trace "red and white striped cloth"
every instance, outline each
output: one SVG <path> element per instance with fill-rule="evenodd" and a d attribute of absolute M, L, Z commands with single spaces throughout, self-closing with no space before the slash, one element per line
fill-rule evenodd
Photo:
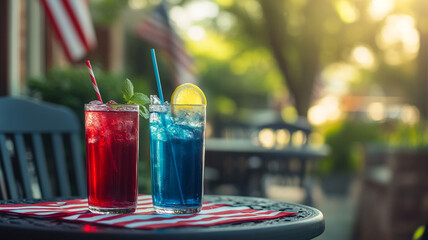
<path fill-rule="evenodd" d="M 90 51 L 96 47 L 96 38 L 89 10 L 88 2 L 85 0 L 41 0 L 47 16 L 51 22 L 55 33 L 59 40 L 69 60 L 74 62 L 82 59 Z"/>
<path fill-rule="evenodd" d="M 88 212 L 87 199 L 72 200 L 61 202 L 50 202 L 37 204 L 17 205 L 0 205 L 0 211 L 9 213 L 51 218 L 88 223 L 92 223 L 122 227 L 130 228 L 149 229 L 157 229 L 177 227 L 200 226 L 209 226 L 227 223 L 232 223 L 259 220 L 275 219 L 295 214 L 291 212 L 260 210 L 254 210 L 248 207 L 236 207 L 228 205 L 205 202 L 200 213 L 192 215 L 163 215 L 155 214 L 152 204 L 152 199 L 150 195 L 139 195 L 138 200 L 138 206 L 136 212 L 132 214 L 121 214 L 101 215 Z"/>

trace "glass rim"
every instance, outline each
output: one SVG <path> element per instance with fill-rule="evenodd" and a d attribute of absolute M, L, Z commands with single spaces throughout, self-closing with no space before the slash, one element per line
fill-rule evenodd
<path fill-rule="evenodd" d="M 190 106 L 197 107 L 206 107 L 206 105 L 204 104 L 171 104 L 167 103 L 169 104 L 149 104 L 149 106 L 160 106 L 164 107 L 173 106 L 187 106 L 192 107 Z"/>
<path fill-rule="evenodd" d="M 99 111 L 136 111 L 139 109 L 139 105 L 137 104 L 131 103 L 133 104 L 117 104 L 113 105 L 101 104 L 84 104 L 84 108 L 85 110 L 89 109 Z M 110 107 L 112 106 L 117 106 L 115 107 Z M 123 109 L 123 108 L 127 108 L 128 109 Z"/>

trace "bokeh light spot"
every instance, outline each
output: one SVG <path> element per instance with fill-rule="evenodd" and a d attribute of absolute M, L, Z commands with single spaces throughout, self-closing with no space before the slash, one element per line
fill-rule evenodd
<path fill-rule="evenodd" d="M 383 19 L 387 14 L 393 10 L 395 6 L 394 7 L 395 4 L 393 0 L 372 0 L 369 6 L 369 7 L 368 11 L 372 19 L 377 21 Z"/>
<path fill-rule="evenodd" d="M 290 132 L 286 130 L 282 129 L 276 131 L 276 141 L 279 149 L 285 146 L 289 143 L 290 139 Z"/>
<path fill-rule="evenodd" d="M 187 34 L 189 38 L 195 41 L 199 41 L 205 38 L 206 34 L 205 29 L 199 26 L 193 26 L 188 29 Z"/>
<path fill-rule="evenodd" d="M 262 129 L 259 133 L 258 138 L 260 145 L 265 148 L 273 148 L 275 144 L 276 140 L 275 133 L 272 129 L 265 128 L 267 129 Z"/>
<path fill-rule="evenodd" d="M 375 60 L 374 56 L 372 52 L 368 47 L 362 46 L 360 45 L 353 49 L 352 53 L 352 57 L 355 62 L 359 65 L 364 68 L 369 69 L 373 68 L 375 65 Z"/>
<path fill-rule="evenodd" d="M 370 118 L 375 121 L 379 121 L 384 120 L 385 116 L 385 108 L 383 104 L 379 102 L 372 102 L 374 103 L 370 103 L 367 108 L 367 112 Z"/>
<path fill-rule="evenodd" d="M 349 1 L 345 0 L 338 0 L 340 1 L 336 1 L 335 6 L 338 13 L 342 21 L 346 23 L 352 23 L 356 21 L 358 19 L 359 15 L 358 11 L 354 5 Z"/>
<path fill-rule="evenodd" d="M 419 110 L 414 106 L 408 105 L 404 105 L 402 111 L 402 120 L 403 122 L 408 124 L 413 125 L 419 122 L 420 116 Z"/>

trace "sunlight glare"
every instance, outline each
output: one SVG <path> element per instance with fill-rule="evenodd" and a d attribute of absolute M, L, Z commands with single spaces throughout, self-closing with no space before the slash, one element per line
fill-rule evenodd
<path fill-rule="evenodd" d="M 188 16 L 186 12 L 182 7 L 176 6 L 169 11 L 172 21 L 176 24 L 176 25 L 182 29 L 187 29 L 191 24 L 190 18 Z"/>
<path fill-rule="evenodd" d="M 406 105 L 402 107 L 402 120 L 403 122 L 408 124 L 413 125 L 419 122 L 420 116 L 419 110 L 414 106 L 408 105 Z"/>
<path fill-rule="evenodd" d="M 416 57 L 419 49 L 419 34 L 416 28 L 414 18 L 408 15 L 392 15 L 387 17 L 385 25 L 382 29 L 380 33 L 376 38 L 376 42 L 379 47 L 386 52 L 384 56 L 386 63 L 392 65 L 397 65 L 407 61 L 412 60 Z"/>
<path fill-rule="evenodd" d="M 265 148 L 273 148 L 275 144 L 276 140 L 275 132 L 271 129 L 262 129 L 259 133 L 258 139 L 261 146 Z"/>
<path fill-rule="evenodd" d="M 185 7 L 186 11 L 190 18 L 194 21 L 198 21 L 203 20 L 207 18 L 215 18 L 219 13 L 219 7 L 216 3 L 209 1 L 194 1 L 189 4 Z"/>
<path fill-rule="evenodd" d="M 311 124 L 316 125 L 320 125 L 327 121 L 327 116 L 323 109 L 320 105 L 314 105 L 316 106 L 312 106 L 308 111 L 308 119 Z"/>
<path fill-rule="evenodd" d="M 301 131 L 300 130 L 295 132 L 294 132 L 291 138 L 291 140 L 293 144 L 293 146 L 299 147 L 306 143 L 307 139 L 305 134 Z"/>
<path fill-rule="evenodd" d="M 199 26 L 193 26 L 188 29 L 187 34 L 190 39 L 195 41 L 199 41 L 205 38 L 206 34 L 205 29 Z"/>
<path fill-rule="evenodd" d="M 346 23 L 352 23 L 356 21 L 359 17 L 359 14 L 357 9 L 354 5 L 349 2 L 351 1 L 343 0 L 338 0 L 340 1 L 336 1 L 335 7 L 342 21 Z"/>
<path fill-rule="evenodd" d="M 368 47 L 362 46 L 360 45 L 353 49 L 352 54 L 353 60 L 359 65 L 364 68 L 368 69 L 372 69 L 375 65 L 375 60 L 374 56 L 372 52 Z"/>
<path fill-rule="evenodd" d="M 331 95 L 329 95 L 320 100 L 318 104 L 311 107 L 308 112 L 308 119 L 311 124 L 316 125 L 320 125 L 330 120 L 332 121 L 337 120 L 341 117 L 341 112 L 339 100 L 337 96 Z"/>
<path fill-rule="evenodd" d="M 395 4 L 393 0 L 372 0 L 369 7 L 368 11 L 372 19 L 378 21 L 384 18 L 387 14 L 393 10 L 395 6 L 394 7 Z"/>
<path fill-rule="evenodd" d="M 276 141 L 279 148 L 281 148 L 285 146 L 289 143 L 291 136 L 290 137 L 290 132 L 287 130 L 281 129 L 276 131 Z"/>
<path fill-rule="evenodd" d="M 380 121 L 384 119 L 385 117 L 385 105 L 380 102 L 372 102 L 374 103 L 370 103 L 367 108 L 367 112 L 370 118 L 375 121 Z"/>

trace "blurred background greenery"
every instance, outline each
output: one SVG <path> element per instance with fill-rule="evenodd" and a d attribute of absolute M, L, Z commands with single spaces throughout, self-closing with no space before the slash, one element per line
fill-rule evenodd
<path fill-rule="evenodd" d="M 340 171 L 351 172 L 358 169 L 352 151 L 354 144 L 372 141 L 408 145 L 425 145 L 426 131 L 424 125 L 428 110 L 426 98 L 428 77 L 423 66 L 427 63 L 424 45 L 427 41 L 425 30 L 427 6 L 420 1 L 364 0 L 358 2 L 345 0 L 288 1 L 247 0 L 168 0 L 168 11 L 171 23 L 183 41 L 188 52 L 193 58 L 200 80 L 198 84 L 205 91 L 208 101 L 208 121 L 210 126 L 237 122 L 256 123 L 262 112 L 270 111 L 288 122 L 293 122 L 300 116 L 307 117 L 310 123 L 316 126 L 316 143 L 328 143 L 331 148 L 331 155 L 320 164 L 321 172 Z M 149 94 L 155 94 L 154 79 L 148 48 L 153 47 L 136 36 L 134 27 L 161 2 L 153 0 L 92 0 L 91 12 L 98 34 L 105 32 L 122 35 L 123 61 L 116 69 L 108 65 L 102 54 L 96 52 L 91 55 L 101 92 L 105 99 L 120 99 L 119 83 L 126 77 L 131 78 L 138 89 Z M 94 98 L 87 74 L 81 63 L 67 67 L 50 69 L 45 76 L 28 80 L 28 87 L 30 95 L 69 106 L 82 118 L 82 104 Z M 159 62 L 165 95 L 169 97 L 175 87 L 168 61 L 160 55 Z"/>

